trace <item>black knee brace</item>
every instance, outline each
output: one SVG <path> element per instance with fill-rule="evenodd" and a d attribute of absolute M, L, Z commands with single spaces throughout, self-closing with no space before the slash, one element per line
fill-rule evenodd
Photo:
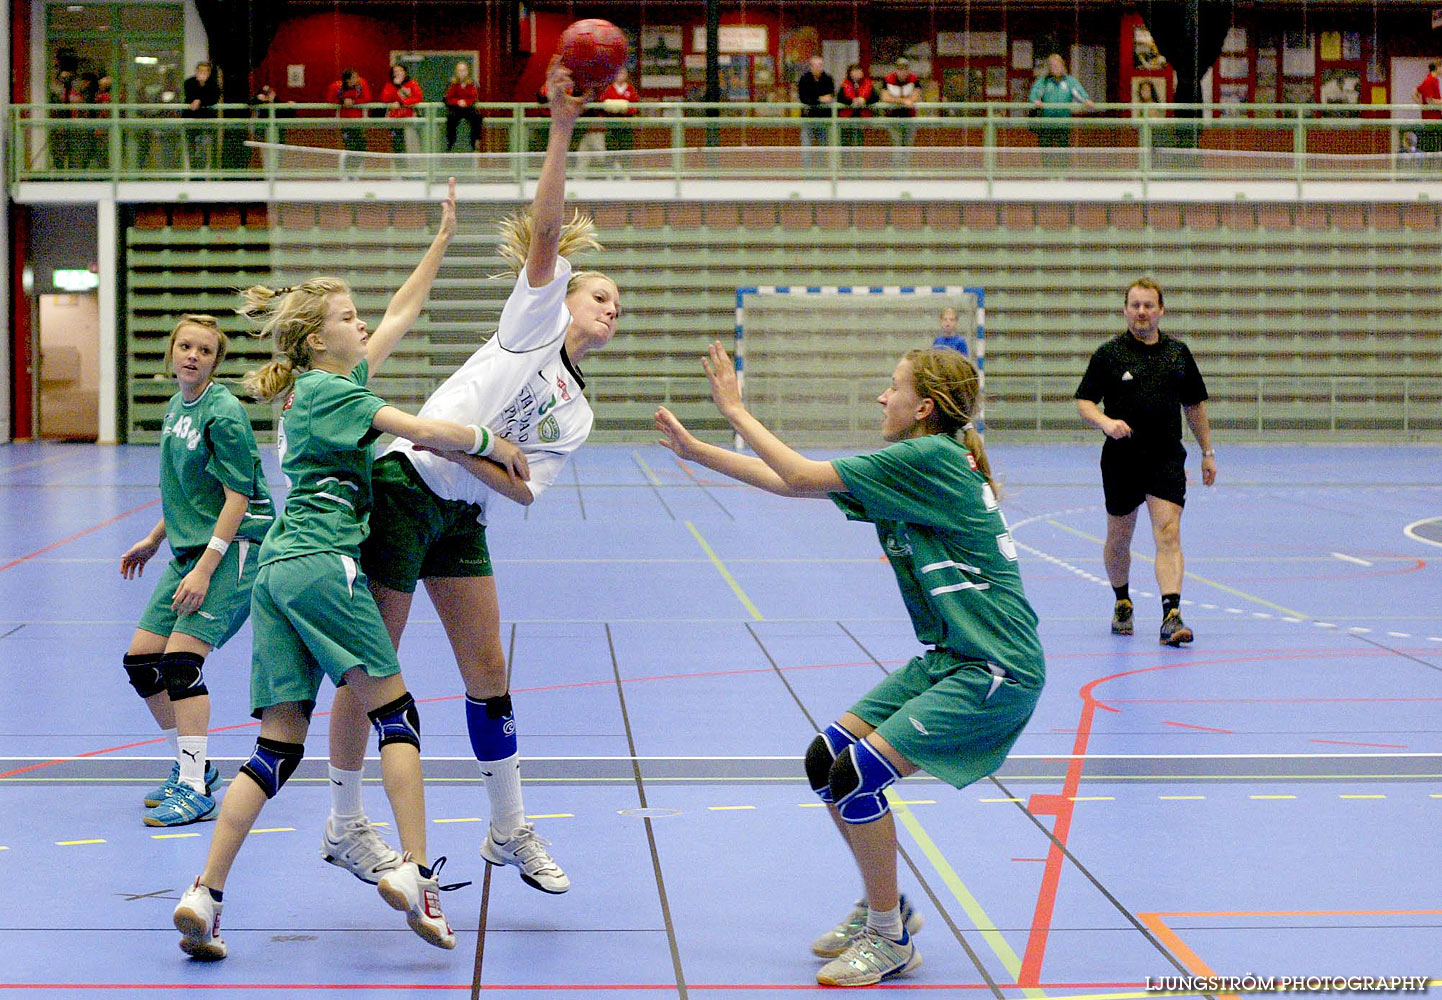
<path fill-rule="evenodd" d="M 208 694 L 203 675 L 204 656 L 190 652 L 173 652 L 165 654 L 159 665 L 166 689 L 172 702 Z"/>
<path fill-rule="evenodd" d="M 411 693 L 407 692 L 392 702 L 367 713 L 378 736 L 378 745 L 382 748 L 391 743 L 408 743 L 420 749 L 420 725 L 418 712 Z"/>
<path fill-rule="evenodd" d="M 147 698 L 166 690 L 166 685 L 160 671 L 160 665 L 164 654 L 126 654 L 123 658 L 123 666 L 128 675 L 129 683 L 140 697 Z"/>
<path fill-rule="evenodd" d="M 240 771 L 248 775 L 261 787 L 268 799 L 273 798 L 297 768 L 304 756 L 304 745 L 273 740 L 259 736 L 251 758 L 241 766 Z"/>

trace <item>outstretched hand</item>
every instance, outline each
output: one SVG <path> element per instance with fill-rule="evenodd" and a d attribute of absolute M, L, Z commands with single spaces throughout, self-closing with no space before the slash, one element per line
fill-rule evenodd
<path fill-rule="evenodd" d="M 653 419 L 655 426 L 663 435 L 659 443 L 673 452 L 680 458 L 687 460 L 695 460 L 698 452 L 700 443 L 678 418 L 664 406 L 659 406 Z"/>
<path fill-rule="evenodd" d="M 730 357 L 719 341 L 714 341 L 702 361 L 708 377 L 712 399 L 723 415 L 730 419 L 733 413 L 744 410 L 739 383 L 735 367 Z"/>
<path fill-rule="evenodd" d="M 448 192 L 441 205 L 441 218 L 437 235 L 448 241 L 454 236 L 457 228 L 456 217 L 456 180 L 451 176 L 448 180 Z"/>
<path fill-rule="evenodd" d="M 553 120 L 568 123 L 574 123 L 587 103 L 594 101 L 597 91 L 593 89 L 577 94 L 573 93 L 575 83 L 570 70 L 563 64 L 558 55 L 553 57 L 547 71 L 546 86 L 546 94 L 551 114 Z"/>

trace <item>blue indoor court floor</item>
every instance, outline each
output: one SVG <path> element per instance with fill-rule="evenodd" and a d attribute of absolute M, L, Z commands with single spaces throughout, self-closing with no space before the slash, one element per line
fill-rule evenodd
<path fill-rule="evenodd" d="M 467 740 L 456 672 L 435 612 L 419 593 L 400 657 L 422 713 L 431 854 L 449 856 L 442 881 L 474 881 L 443 898 L 459 940 L 453 953 L 427 948 L 369 888 L 317 856 L 328 799 L 324 767 L 327 685 L 298 775 L 265 810 L 226 887 L 224 963 L 195 964 L 178 951 L 170 911 L 202 864 L 212 824 L 157 831 L 141 824 L 141 795 L 169 770 L 166 750 L 119 664 L 160 563 L 139 582 L 120 579 L 118 558 L 158 518 L 157 448 L 54 445 L 0 446 L 0 668 L 9 693 L 0 706 L 0 994 L 64 997 L 289 996 L 693 997 L 762 1000 L 818 990 L 809 942 L 850 908 L 859 880 L 798 764 L 811 735 L 919 648 L 871 527 L 847 522 L 829 503 L 777 499 L 680 464 L 661 447 L 588 446 L 533 508 L 497 503 L 490 531 L 524 762 L 527 810 L 574 882 L 568 895 L 546 896 L 478 857 L 486 800 Z M 999 774 L 960 792 L 920 775 L 893 788 L 904 890 L 924 915 L 920 969 L 871 992 L 928 996 L 1112 1000 L 1148 996 L 1147 979 L 1193 975 L 1442 977 L 1442 447 L 1221 446 L 1219 485 L 1193 483 L 1181 530 L 1188 571 L 1183 612 L 1198 637 L 1187 649 L 1162 647 L 1145 515 L 1134 546 L 1135 637 L 1110 636 L 1097 446 L 993 446 L 992 457 L 1048 657 L 1048 684 L 1031 724 Z M 228 783 L 256 738 L 247 708 L 250 627 L 207 661 L 213 708 L 211 753 Z M 390 819 L 373 759 L 366 796 L 372 819 Z"/>

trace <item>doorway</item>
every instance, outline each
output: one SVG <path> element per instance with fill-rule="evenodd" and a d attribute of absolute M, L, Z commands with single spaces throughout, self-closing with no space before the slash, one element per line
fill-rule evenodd
<path fill-rule="evenodd" d="M 98 437 L 99 413 L 99 317 L 98 296 L 93 294 L 47 294 L 39 296 L 39 352 L 34 365 L 37 436 L 44 439 L 95 441 Z"/>

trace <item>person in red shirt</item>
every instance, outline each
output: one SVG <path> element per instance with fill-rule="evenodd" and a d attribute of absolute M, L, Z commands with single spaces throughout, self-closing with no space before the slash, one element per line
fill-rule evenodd
<path fill-rule="evenodd" d="M 478 150 L 481 142 L 481 122 L 475 106 L 479 101 L 479 91 L 470 78 L 470 67 L 467 61 L 458 61 L 455 66 L 454 73 L 444 97 L 446 108 L 446 149 L 448 153 L 454 148 L 461 121 L 468 123 L 469 149 Z"/>
<path fill-rule="evenodd" d="M 888 116 L 897 120 L 894 125 L 895 145 L 899 147 L 911 146 L 915 129 L 913 121 L 917 114 L 915 107 L 921 96 L 921 87 L 919 77 L 911 71 L 909 60 L 903 57 L 896 60 L 894 72 L 886 75 L 880 97 L 881 102 L 888 105 Z"/>
<path fill-rule="evenodd" d="M 640 99 L 639 92 L 630 81 L 627 68 L 621 67 L 611 84 L 600 93 L 597 99 L 602 105 L 604 115 L 608 117 L 629 118 L 638 113 L 635 105 Z M 609 150 L 630 152 L 634 147 L 632 127 L 613 126 L 606 131 L 606 146 Z M 627 165 L 622 157 L 620 165 L 623 169 Z"/>
<path fill-rule="evenodd" d="M 849 121 L 843 123 L 841 129 L 841 144 L 847 146 L 860 146 L 865 144 L 865 127 L 858 119 L 874 117 L 872 106 L 881 99 L 869 74 L 858 64 L 851 64 L 837 94 L 838 116 Z"/>
<path fill-rule="evenodd" d="M 340 78 L 329 86 L 326 101 L 339 106 L 338 117 L 345 119 L 359 119 L 364 117 L 365 111 L 363 106 L 372 103 L 372 94 L 368 84 L 355 69 L 344 69 Z M 360 127 L 342 125 L 342 137 L 345 148 L 351 151 L 363 151 L 366 145 L 364 132 Z"/>
<path fill-rule="evenodd" d="M 1429 71 L 1414 92 L 1414 97 L 1418 104 L 1422 105 L 1421 118 L 1425 120 L 1442 120 L 1442 83 L 1438 76 L 1438 63 L 1429 63 Z M 1430 125 L 1419 129 L 1419 150 L 1424 153 L 1434 153 L 1442 151 L 1442 128 L 1437 125 Z"/>
<path fill-rule="evenodd" d="M 410 78 L 407 70 L 403 65 L 397 64 L 390 67 L 390 78 L 382 90 L 381 101 L 388 106 L 387 117 L 393 119 L 415 119 L 415 106 L 423 100 L 423 92 L 419 82 Z M 419 134 L 413 120 L 410 124 L 392 126 L 393 151 L 397 153 L 404 151 L 410 153 L 419 152 Z"/>
<path fill-rule="evenodd" d="M 112 79 L 108 74 L 102 74 L 98 79 L 93 99 L 94 103 L 101 108 L 94 113 L 96 118 L 108 122 L 112 114 L 111 106 L 113 102 Z M 108 125 L 95 130 L 95 159 L 100 169 L 104 170 L 109 168 L 110 132 Z"/>

